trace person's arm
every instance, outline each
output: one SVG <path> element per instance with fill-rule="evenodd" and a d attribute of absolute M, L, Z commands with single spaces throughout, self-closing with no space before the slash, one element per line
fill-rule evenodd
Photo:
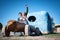
<path fill-rule="evenodd" d="M 30 24 L 28 22 L 27 20 L 27 24 Z"/>
<path fill-rule="evenodd" d="M 18 20 L 19 21 L 20 21 L 19 17 Z"/>
<path fill-rule="evenodd" d="M 26 11 L 25 13 L 27 16 L 28 12 L 28 6 L 26 4 Z"/>

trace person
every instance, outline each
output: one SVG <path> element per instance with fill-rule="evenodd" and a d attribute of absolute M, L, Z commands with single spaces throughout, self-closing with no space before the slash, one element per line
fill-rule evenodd
<path fill-rule="evenodd" d="M 28 32 L 29 29 L 28 29 L 29 27 L 27 19 L 28 10 L 28 6 L 26 4 L 26 12 L 21 13 L 23 12 L 19 12 L 18 16 L 19 14 L 18 22 L 26 24 L 25 25 L 25 35 L 29 35 Z M 23 34 L 22 32 L 21 35 Z M 26 30 L 27 28 L 28 30 Z"/>
<path fill-rule="evenodd" d="M 19 12 L 19 13 L 18 16 L 19 14 L 18 22 L 28 24 L 28 22 L 26 18 L 27 18 L 28 10 L 28 6 L 26 4 L 26 12 L 22 13 L 23 12 Z"/>

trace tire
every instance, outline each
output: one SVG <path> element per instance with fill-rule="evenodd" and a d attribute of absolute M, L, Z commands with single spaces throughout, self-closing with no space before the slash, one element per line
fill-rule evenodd
<path fill-rule="evenodd" d="M 36 28 L 35 33 L 37 36 L 42 35 L 41 30 L 40 32 L 39 28 Z"/>

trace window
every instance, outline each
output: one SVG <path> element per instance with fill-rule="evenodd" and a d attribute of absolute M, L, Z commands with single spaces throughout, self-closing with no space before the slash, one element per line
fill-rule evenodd
<path fill-rule="evenodd" d="M 33 22 L 37 19 L 36 18 L 35 16 L 31 16 L 27 19 L 31 22 Z"/>

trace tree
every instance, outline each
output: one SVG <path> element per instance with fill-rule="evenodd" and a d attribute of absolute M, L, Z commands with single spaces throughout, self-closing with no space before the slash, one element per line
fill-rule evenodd
<path fill-rule="evenodd" d="M 0 30 L 1 30 L 3 26 L 1 22 L 0 25 Z"/>

